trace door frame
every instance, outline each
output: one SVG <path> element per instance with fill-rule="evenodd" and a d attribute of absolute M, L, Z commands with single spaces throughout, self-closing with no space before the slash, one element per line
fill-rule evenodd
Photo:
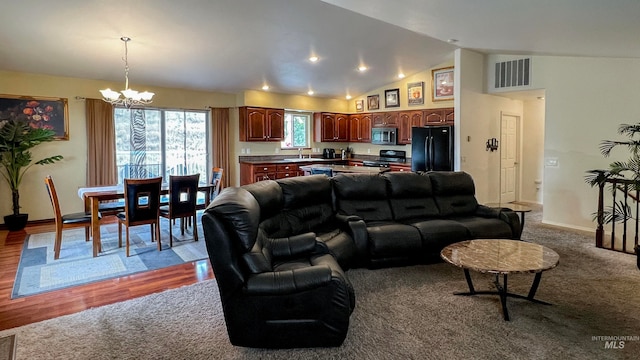
<path fill-rule="evenodd" d="M 517 168 L 515 174 L 516 177 L 515 182 L 515 200 L 516 202 L 520 200 L 520 191 L 522 183 L 522 129 L 522 114 L 515 113 L 507 111 L 500 111 L 500 118 L 499 126 L 500 130 L 500 139 L 502 139 L 502 124 L 504 116 L 514 117 L 516 120 L 516 164 Z M 502 195 L 501 191 L 502 185 L 502 178 L 501 174 L 502 166 L 502 157 L 500 156 L 498 171 L 498 194 L 500 202 L 502 202 Z"/>

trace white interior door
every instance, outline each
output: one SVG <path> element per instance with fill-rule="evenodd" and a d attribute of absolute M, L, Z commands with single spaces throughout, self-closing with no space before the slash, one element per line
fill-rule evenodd
<path fill-rule="evenodd" d="M 514 202 L 517 198 L 518 170 L 518 116 L 503 114 L 501 116 L 501 132 L 500 147 L 501 157 L 500 168 L 501 172 L 500 181 L 500 203 Z"/>

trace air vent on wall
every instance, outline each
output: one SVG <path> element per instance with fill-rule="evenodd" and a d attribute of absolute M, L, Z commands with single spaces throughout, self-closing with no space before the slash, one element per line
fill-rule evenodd
<path fill-rule="evenodd" d="M 524 58 L 522 59 L 513 60 L 502 62 L 497 62 L 495 65 L 495 81 L 494 85 L 495 89 L 504 88 L 526 86 L 530 86 L 530 78 L 531 58 Z"/>

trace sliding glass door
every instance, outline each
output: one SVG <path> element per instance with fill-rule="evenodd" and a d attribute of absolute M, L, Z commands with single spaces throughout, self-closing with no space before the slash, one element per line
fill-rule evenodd
<path fill-rule="evenodd" d="M 123 183 L 124 178 L 141 178 L 161 176 L 168 180 L 169 175 L 182 175 L 200 173 L 200 178 L 202 183 L 208 182 L 209 175 L 207 170 L 208 166 L 208 112 L 204 111 L 185 110 L 137 109 L 116 108 L 114 112 L 116 139 L 116 162 L 118 170 L 118 182 Z"/>

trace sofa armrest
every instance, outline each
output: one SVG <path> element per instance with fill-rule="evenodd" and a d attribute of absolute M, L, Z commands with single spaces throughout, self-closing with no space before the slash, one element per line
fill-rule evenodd
<path fill-rule="evenodd" d="M 512 210 L 508 208 L 502 207 L 488 207 L 484 205 L 478 205 L 475 215 L 488 218 L 497 218 L 503 221 L 509 225 L 512 231 L 513 239 L 520 239 L 522 231 L 519 215 Z"/>
<path fill-rule="evenodd" d="M 284 258 L 312 254 L 316 249 L 317 242 L 316 238 L 316 234 L 312 232 L 287 237 L 279 238 L 269 238 L 270 248 L 271 255 L 275 258 Z"/>
<path fill-rule="evenodd" d="M 335 214 L 336 219 L 341 222 L 343 223 L 347 223 L 351 221 L 355 221 L 362 220 L 360 216 L 355 215 Z"/>
<path fill-rule="evenodd" d="M 517 213 L 511 210 L 506 208 L 501 208 L 499 218 L 507 223 L 511 228 L 513 236 L 513 239 L 521 239 L 522 229 L 520 218 Z"/>
<path fill-rule="evenodd" d="M 308 267 L 283 271 L 267 272 L 250 276 L 247 281 L 244 290 L 248 295 L 278 295 L 289 294 L 314 289 L 324 286 L 332 281 L 332 275 L 330 267 L 326 265 L 317 265 Z"/>
<path fill-rule="evenodd" d="M 479 204 L 476 209 L 475 215 L 488 218 L 498 218 L 502 209 L 500 208 L 489 207 L 484 205 Z"/>

